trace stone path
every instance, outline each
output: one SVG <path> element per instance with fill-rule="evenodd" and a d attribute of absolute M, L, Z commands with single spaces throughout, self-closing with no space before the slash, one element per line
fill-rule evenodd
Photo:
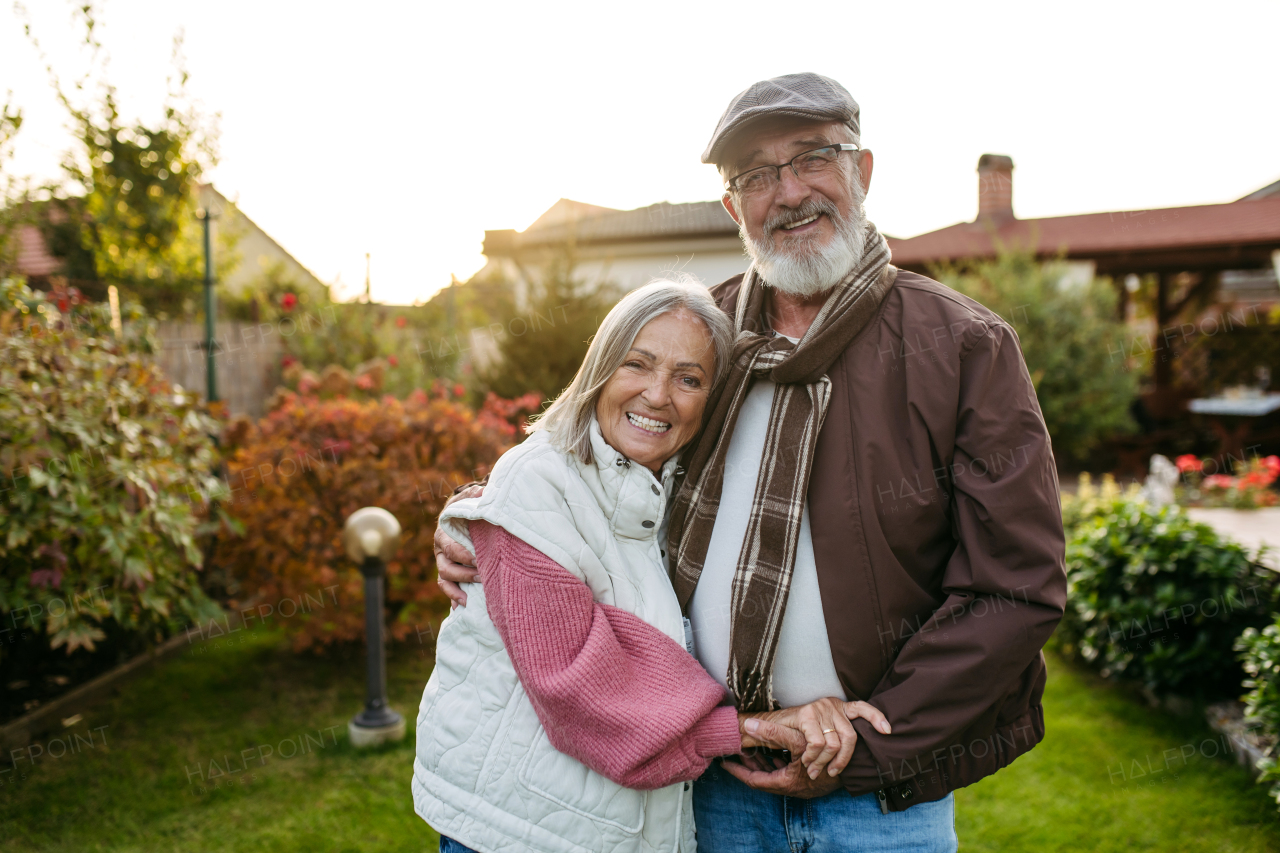
<path fill-rule="evenodd" d="M 1253 510 L 1239 510 L 1223 508 L 1190 508 L 1186 510 L 1190 517 L 1213 527 L 1221 534 L 1240 542 L 1254 555 L 1263 544 L 1271 547 L 1261 562 L 1280 573 L 1280 506 Z"/>

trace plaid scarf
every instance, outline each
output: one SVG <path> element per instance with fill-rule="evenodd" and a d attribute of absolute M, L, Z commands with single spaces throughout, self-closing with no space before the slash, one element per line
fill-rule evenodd
<path fill-rule="evenodd" d="M 896 277 L 887 243 L 872 224 L 867 224 L 867 248 L 858 266 L 831 291 L 813 323 L 797 345 L 766 330 L 766 286 L 752 264 L 742 282 L 735 315 L 736 337 L 727 378 L 708 400 L 705 426 L 688 458 L 687 473 L 674 502 L 668 533 L 668 548 L 675 557 L 671 578 L 683 609 L 687 607 L 703 569 L 721 497 L 727 451 L 739 414 L 752 385 L 763 378 L 777 383 L 750 518 L 732 584 L 730 657 L 726 681 L 741 711 L 763 711 L 777 708 L 772 689 L 772 669 L 795 562 L 814 451 L 830 398 L 831 384 L 826 372 L 876 312 Z"/>

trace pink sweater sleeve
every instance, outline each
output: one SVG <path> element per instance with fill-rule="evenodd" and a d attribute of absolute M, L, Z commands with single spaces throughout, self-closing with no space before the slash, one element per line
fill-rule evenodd
<path fill-rule="evenodd" d="M 680 644 L 630 612 L 595 602 L 587 585 L 544 554 L 502 529 L 482 521 L 469 525 L 489 612 L 510 656 L 518 676 L 553 746 L 617 783 L 635 789 L 652 789 L 699 777 L 713 757 L 740 752 L 740 739 L 735 708 L 722 704 L 726 693 Z"/>

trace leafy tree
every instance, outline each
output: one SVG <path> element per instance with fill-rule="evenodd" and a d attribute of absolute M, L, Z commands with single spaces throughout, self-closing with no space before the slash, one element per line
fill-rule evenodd
<path fill-rule="evenodd" d="M 12 154 L 12 143 L 22 124 L 23 118 L 21 110 L 15 107 L 10 98 L 0 109 L 0 279 L 13 275 L 18 246 L 17 241 L 19 229 L 29 216 L 28 200 L 24 189 L 20 187 L 18 179 L 7 170 L 6 165 Z"/>
<path fill-rule="evenodd" d="M 621 296 L 620 289 L 608 283 L 588 283 L 575 276 L 572 255 L 564 254 L 552 260 L 540 276 L 529 283 L 522 305 L 515 306 L 502 320 L 495 342 L 496 358 L 476 365 L 482 382 L 500 397 L 513 398 L 536 391 L 546 399 L 553 399 L 570 383 L 580 367 L 592 337 L 609 310 Z"/>
<path fill-rule="evenodd" d="M 152 123 L 127 121 L 120 115 L 116 88 L 105 80 L 105 56 L 96 35 L 96 11 L 90 2 L 77 9 L 95 67 L 68 90 L 50 66 L 49 74 L 57 96 L 68 112 L 77 145 L 63 158 L 64 183 L 47 188 L 51 196 L 42 220 L 50 250 L 64 260 L 64 273 L 70 278 L 90 284 L 85 291 L 95 296 L 109 284 L 161 311 L 194 312 L 204 271 L 202 225 L 197 219 L 201 177 L 217 162 L 217 116 L 205 116 L 187 95 L 181 33 L 174 39 L 173 70 L 161 120 Z M 27 33 L 39 49 L 28 23 Z M 220 257 L 232 247 L 222 246 Z"/>
<path fill-rule="evenodd" d="M 1125 325 L 1117 318 L 1116 295 L 1109 280 L 1096 278 L 1082 285 L 1064 283 L 1064 267 L 1059 263 L 1041 264 L 1029 253 L 1002 251 L 996 259 L 937 269 L 934 277 L 993 310 L 1015 328 L 1057 455 L 1081 461 L 1105 438 L 1132 430 L 1129 407 L 1137 392 L 1137 377 L 1123 361 L 1115 361 L 1113 353 L 1124 351 Z"/>

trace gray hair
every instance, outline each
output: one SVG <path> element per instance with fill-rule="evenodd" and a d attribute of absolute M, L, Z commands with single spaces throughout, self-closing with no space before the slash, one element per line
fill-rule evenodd
<path fill-rule="evenodd" d="M 686 310 L 703 323 L 711 335 L 715 357 L 714 384 L 719 382 L 728 369 L 733 337 L 732 323 L 716 304 L 703 284 L 691 275 L 682 273 L 653 281 L 627 294 L 610 310 L 592 339 L 583 362 L 572 382 L 541 415 L 526 428 L 526 433 L 547 430 L 553 444 L 576 455 L 583 463 L 590 464 L 593 460 L 590 438 L 590 428 L 598 400 L 605 385 L 625 360 L 639 332 L 651 321 L 667 313 Z"/>

